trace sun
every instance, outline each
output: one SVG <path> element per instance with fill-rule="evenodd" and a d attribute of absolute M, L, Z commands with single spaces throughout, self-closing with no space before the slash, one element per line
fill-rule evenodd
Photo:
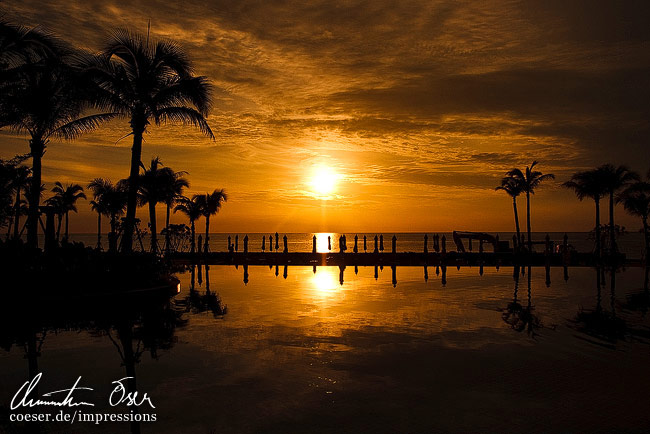
<path fill-rule="evenodd" d="M 313 191 L 318 194 L 324 196 L 330 195 L 335 192 L 340 175 L 338 174 L 331 168 L 326 166 L 318 166 L 314 168 L 310 183 Z"/>

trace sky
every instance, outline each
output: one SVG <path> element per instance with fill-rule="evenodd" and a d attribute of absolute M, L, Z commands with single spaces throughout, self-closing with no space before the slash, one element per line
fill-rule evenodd
<path fill-rule="evenodd" d="M 533 231 L 587 231 L 593 227 L 593 202 L 579 202 L 571 192 L 559 186 L 575 172 L 609 162 L 646 173 L 650 166 L 650 3 L 645 1 L 557 0 L 531 1 L 353 1 L 319 0 L 307 2 L 257 0 L 173 1 L 134 0 L 126 2 L 112 0 L 54 1 L 0 1 L 0 13 L 12 22 L 30 26 L 41 25 L 81 48 L 99 52 L 116 27 L 145 33 L 150 19 L 152 39 L 174 39 L 189 53 L 198 74 L 207 76 L 212 84 L 214 104 L 208 120 L 217 138 L 213 142 L 191 128 L 176 126 L 150 127 L 144 139 L 143 162 L 158 155 L 165 166 L 189 172 L 189 195 L 225 188 L 230 197 L 210 226 L 216 232 L 407 231 L 513 231 L 512 199 L 494 189 L 506 171 L 538 161 L 541 172 L 556 174 L 556 180 L 542 185 L 532 199 Z M 128 119 L 120 119 L 72 142 L 50 142 L 43 161 L 43 177 L 49 189 L 55 181 L 85 185 L 96 176 L 117 180 L 128 176 L 130 148 Z M 0 159 L 27 152 L 27 138 L 0 130 Z M 79 214 L 71 218 L 71 232 L 93 232 L 97 220 L 86 203 L 79 203 Z M 617 207 L 618 220 L 634 231 L 642 225 Z M 519 199 L 520 215 L 525 219 L 525 199 Z M 163 206 L 159 208 L 159 226 L 165 217 Z M 182 222 L 180 214 L 171 221 Z"/>

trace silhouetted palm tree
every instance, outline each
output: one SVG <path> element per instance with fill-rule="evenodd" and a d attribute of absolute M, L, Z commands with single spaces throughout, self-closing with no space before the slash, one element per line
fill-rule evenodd
<path fill-rule="evenodd" d="M 581 202 L 585 197 L 589 197 L 595 201 L 595 210 L 596 214 L 595 218 L 596 244 L 596 256 L 601 257 L 601 236 L 600 213 L 600 200 L 607 192 L 601 170 L 595 169 L 586 171 L 578 172 L 572 175 L 571 179 L 563 184 L 564 187 L 572 189 Z"/>
<path fill-rule="evenodd" d="M 29 168 L 25 166 L 16 166 L 14 173 L 14 178 L 12 182 L 12 187 L 15 195 L 13 237 L 16 241 L 19 237 L 19 228 L 21 215 L 24 215 L 24 205 L 25 201 L 21 198 L 21 192 L 25 191 L 31 180 L 30 176 L 31 172 Z"/>
<path fill-rule="evenodd" d="M 77 184 L 71 184 L 65 187 L 61 183 L 57 181 L 54 188 L 51 191 L 55 193 L 53 204 L 60 206 L 61 212 L 63 212 L 65 216 L 65 229 L 64 240 L 68 241 L 69 235 L 69 212 L 72 211 L 77 212 L 76 202 L 81 198 L 86 199 L 86 196 L 81 185 Z"/>
<path fill-rule="evenodd" d="M 645 256 L 646 261 L 650 255 L 650 232 L 648 226 L 648 216 L 650 213 L 650 182 L 639 181 L 628 186 L 617 198 L 617 202 L 621 202 L 628 213 L 635 216 L 641 217 L 643 225 L 645 248 Z M 648 174 L 648 180 L 650 180 L 650 171 Z"/>
<path fill-rule="evenodd" d="M 227 195 L 224 189 L 219 190 L 215 189 L 212 193 L 207 193 L 203 195 L 196 195 L 192 198 L 199 204 L 203 215 L 206 219 L 206 229 L 205 236 L 204 251 L 207 252 L 209 247 L 209 228 L 210 216 L 215 214 L 220 210 L 222 203 L 227 201 Z"/>
<path fill-rule="evenodd" d="M 123 30 L 115 32 L 103 51 L 97 56 L 88 59 L 85 63 L 86 77 L 95 84 L 98 96 L 96 100 L 98 107 L 129 118 L 133 143 L 130 168 L 127 210 L 122 245 L 123 251 L 131 252 L 134 231 L 143 135 L 151 121 L 157 125 L 169 122 L 179 122 L 196 126 L 207 136 L 214 140 L 214 136 L 206 120 L 210 105 L 209 86 L 205 77 L 193 75 L 193 68 L 185 53 L 175 42 L 153 42 L 139 34 Z"/>
<path fill-rule="evenodd" d="M 12 113 L 9 118 L 0 115 L 14 132 L 27 134 L 31 137 L 29 142 L 32 160 L 32 176 L 33 192 L 42 182 L 42 157 L 51 138 L 57 138 L 69 140 L 75 139 L 83 133 L 97 128 L 101 122 L 111 118 L 112 114 L 98 114 L 79 117 L 89 96 L 76 79 L 72 69 L 61 61 L 68 55 L 63 53 L 56 59 L 47 59 L 24 70 L 20 75 L 20 82 L 3 96 L 2 113 Z M 28 220 L 28 244 L 37 247 L 37 241 L 39 206 L 39 196 L 29 197 L 30 210 Z"/>
<path fill-rule="evenodd" d="M 117 250 L 117 218 L 125 213 L 127 194 L 127 182 L 123 179 L 114 186 L 109 179 L 95 178 L 87 187 L 93 190 L 95 201 L 99 204 L 99 208 L 105 210 L 105 215 L 110 217 L 111 232 L 109 234 L 109 251 L 113 252 Z"/>
<path fill-rule="evenodd" d="M 192 199 L 185 197 L 183 197 L 178 200 L 178 205 L 174 208 L 174 212 L 180 211 L 188 217 L 190 222 L 191 236 L 191 253 L 194 253 L 196 250 L 195 231 L 195 221 L 200 218 L 202 214 L 202 210 L 201 205 L 198 200 L 197 195 Z"/>
<path fill-rule="evenodd" d="M 161 160 L 157 157 L 152 159 L 148 169 L 143 166 L 144 172 L 140 175 L 139 186 L 138 201 L 141 206 L 148 205 L 149 210 L 151 233 L 151 251 L 156 254 L 158 250 L 157 237 L 156 204 L 164 201 L 169 177 L 168 171 L 163 171 Z"/>
<path fill-rule="evenodd" d="M 92 210 L 98 213 L 97 249 L 102 249 L 101 240 L 101 219 L 102 215 L 107 216 L 111 215 L 107 207 L 107 201 L 103 198 L 111 186 L 110 181 L 100 178 L 96 178 L 88 184 L 88 188 L 93 191 L 93 199 L 90 203 Z"/>
<path fill-rule="evenodd" d="M 620 166 L 616 167 L 611 164 L 604 164 L 597 169 L 600 173 L 604 181 L 606 190 L 609 195 L 609 223 L 610 249 L 611 253 L 615 253 L 617 251 L 616 242 L 616 238 L 614 218 L 614 214 L 615 194 L 627 185 L 633 181 L 637 181 L 641 178 L 637 174 L 631 171 L 625 166 Z"/>
<path fill-rule="evenodd" d="M 541 183 L 546 180 L 555 178 L 554 174 L 542 174 L 542 172 L 534 170 L 535 166 L 539 163 L 534 160 L 530 166 L 526 167 L 525 172 L 523 172 L 519 169 L 513 169 L 506 174 L 506 177 L 510 177 L 517 180 L 517 182 L 521 183 L 522 189 L 526 194 L 527 210 L 527 226 L 528 248 L 529 252 L 532 252 L 531 225 L 530 202 L 530 196 Z"/>
<path fill-rule="evenodd" d="M 189 187 L 189 183 L 187 179 L 182 177 L 188 173 L 183 171 L 175 172 L 172 169 L 167 167 L 162 169 L 166 172 L 164 189 L 163 200 L 166 205 L 165 242 L 165 251 L 169 253 L 170 243 L 170 233 L 169 229 L 170 221 L 170 211 L 172 206 L 182 197 L 183 189 Z"/>
<path fill-rule="evenodd" d="M 496 187 L 495 190 L 502 190 L 506 192 L 513 200 L 513 207 L 517 238 L 517 241 L 520 246 L 521 243 L 521 237 L 519 221 L 517 207 L 516 199 L 523 191 L 523 187 L 521 183 L 517 178 L 511 177 L 504 177 L 501 182 L 501 185 Z"/>

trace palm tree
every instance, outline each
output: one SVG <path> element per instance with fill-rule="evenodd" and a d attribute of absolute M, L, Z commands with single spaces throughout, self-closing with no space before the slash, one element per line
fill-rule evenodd
<path fill-rule="evenodd" d="M 101 215 L 110 216 L 105 196 L 112 186 L 109 180 L 107 180 L 100 178 L 96 178 L 88 184 L 88 189 L 92 190 L 93 194 L 93 200 L 89 202 L 93 211 L 97 212 L 98 216 L 97 250 L 102 248 L 101 241 Z"/>
<path fill-rule="evenodd" d="M 645 255 L 646 261 L 650 254 L 650 233 L 648 225 L 648 216 L 650 213 L 650 181 L 650 171 L 647 176 L 648 181 L 639 181 L 628 186 L 617 198 L 617 202 L 621 202 L 628 213 L 634 216 L 641 217 L 643 225 L 645 249 Z"/>
<path fill-rule="evenodd" d="M 183 189 L 189 187 L 189 183 L 187 179 L 182 176 L 188 173 L 183 171 L 175 172 L 170 168 L 166 167 L 163 169 L 166 174 L 163 187 L 164 192 L 163 197 L 163 201 L 166 205 L 165 242 L 165 251 L 169 253 L 170 243 L 170 233 L 169 229 L 170 221 L 170 211 L 172 206 L 182 197 Z"/>
<path fill-rule="evenodd" d="M 530 203 L 530 196 L 541 183 L 546 180 L 555 178 L 554 174 L 542 174 L 542 172 L 534 170 L 535 166 L 539 163 L 534 160 L 530 166 L 526 167 L 525 172 L 523 172 L 519 169 L 515 168 L 506 173 L 506 177 L 514 178 L 522 186 L 522 190 L 526 193 L 527 216 L 527 229 L 528 249 L 532 253 L 531 226 Z"/>
<path fill-rule="evenodd" d="M 613 255 L 617 251 L 616 242 L 616 237 L 614 219 L 614 214 L 615 194 L 633 181 L 637 181 L 640 179 L 638 174 L 629 170 L 626 166 L 620 166 L 616 167 L 611 164 L 604 164 L 598 168 L 605 184 L 606 191 L 609 195 L 609 224 L 610 246 L 610 251 Z"/>
<path fill-rule="evenodd" d="M 125 213 L 127 198 L 128 182 L 125 180 L 121 180 L 115 185 L 112 184 L 110 180 L 99 178 L 92 182 L 100 180 L 103 191 L 100 200 L 103 203 L 110 218 L 110 223 L 111 231 L 109 234 L 109 252 L 117 252 L 117 218 Z"/>
<path fill-rule="evenodd" d="M 607 192 L 604 179 L 601 171 L 597 169 L 579 172 L 572 175 L 571 179 L 563 184 L 564 187 L 572 189 L 581 202 L 587 196 L 595 201 L 595 209 L 596 253 L 597 257 L 601 258 L 601 235 L 600 212 L 600 200 L 604 197 Z"/>
<path fill-rule="evenodd" d="M 14 178 L 11 185 L 15 194 L 14 211 L 13 236 L 14 240 L 18 240 L 19 236 L 20 215 L 24 215 L 24 201 L 21 196 L 21 192 L 25 191 L 31 180 L 30 176 L 31 172 L 29 168 L 25 166 L 17 166 L 14 170 Z"/>
<path fill-rule="evenodd" d="M 206 226 L 204 250 L 207 253 L 209 245 L 209 230 L 210 216 L 215 214 L 220 210 L 222 203 L 227 201 L 227 195 L 224 189 L 219 190 L 215 189 L 212 193 L 207 193 L 203 195 L 195 195 L 192 200 L 197 202 L 201 210 L 202 214 L 206 219 Z"/>
<path fill-rule="evenodd" d="M 69 212 L 72 211 L 77 212 L 76 202 L 81 198 L 86 199 L 86 196 L 81 185 L 77 184 L 70 184 L 65 187 L 59 182 L 57 181 L 52 191 L 56 195 L 51 199 L 56 199 L 52 202 L 59 205 L 61 212 L 63 212 L 65 216 L 65 229 L 64 240 L 67 241 L 69 237 Z"/>
<path fill-rule="evenodd" d="M 200 202 L 197 195 L 192 200 L 186 197 L 182 197 L 178 199 L 178 203 L 174 209 L 174 213 L 180 211 L 188 217 L 190 222 L 191 236 L 191 253 L 195 253 L 196 249 L 195 244 L 195 221 L 199 219 L 202 214 L 202 210 Z"/>
<path fill-rule="evenodd" d="M 45 60 L 38 64 L 24 70 L 21 74 L 20 83 L 3 95 L 2 114 L 11 113 L 9 117 L 0 115 L 13 131 L 30 135 L 30 152 L 32 159 L 32 191 L 42 184 L 42 157 L 51 138 L 71 140 L 77 138 L 83 133 L 97 128 L 101 122 L 111 118 L 113 114 L 98 114 L 79 117 L 89 96 L 75 78 L 72 69 L 61 61 L 67 54 L 61 54 L 61 58 Z M 39 196 L 30 196 L 29 201 L 28 232 L 28 245 L 37 247 L 37 241 L 39 206 Z"/>
<path fill-rule="evenodd" d="M 518 245 L 521 245 L 521 238 L 519 221 L 517 207 L 516 199 L 523 191 L 523 187 L 521 183 L 518 179 L 511 177 L 504 177 L 501 182 L 501 185 L 496 187 L 495 190 L 502 190 L 506 192 L 513 200 L 513 207 L 517 238 Z"/>
<path fill-rule="evenodd" d="M 210 104 L 210 87 L 205 76 L 193 76 L 193 68 L 185 53 L 176 43 L 168 41 L 153 42 L 139 34 L 120 29 L 112 37 L 104 49 L 99 55 L 87 59 L 85 63 L 85 77 L 95 85 L 97 96 L 96 101 L 98 108 L 129 118 L 133 138 L 126 217 L 122 245 L 123 251 L 132 252 L 133 232 L 134 231 L 143 136 L 147 127 L 152 121 L 157 125 L 169 122 L 179 122 L 196 126 L 209 138 L 215 139 L 206 119 Z"/>
<path fill-rule="evenodd" d="M 169 171 L 162 167 L 162 163 L 158 157 L 154 157 L 151 161 L 150 165 L 148 169 L 142 165 L 144 171 L 140 176 L 138 183 L 139 187 L 138 202 L 141 207 L 148 204 L 149 210 L 151 233 L 151 250 L 154 254 L 158 252 L 157 233 L 156 205 L 166 199 L 166 189 L 170 178 Z M 127 217 L 128 215 L 128 207 L 127 209 Z"/>

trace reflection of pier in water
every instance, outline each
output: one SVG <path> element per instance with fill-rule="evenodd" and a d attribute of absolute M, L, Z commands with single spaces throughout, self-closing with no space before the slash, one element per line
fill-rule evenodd
<path fill-rule="evenodd" d="M 435 268 L 435 276 L 440 276 L 440 281 L 443 286 L 447 284 L 447 270 L 448 266 L 443 264 L 431 266 L 427 265 L 423 265 L 423 278 L 424 282 L 429 282 L 429 268 Z M 194 289 L 195 272 L 198 267 L 199 285 L 202 285 L 201 276 L 205 267 L 206 281 L 206 288 L 209 293 L 209 281 L 208 274 L 210 265 L 198 263 L 189 265 L 191 272 L 191 289 Z M 243 281 L 245 285 L 250 282 L 250 271 L 251 265 L 245 263 L 242 265 L 243 271 Z M 389 265 L 391 270 L 391 283 L 395 288 L 398 283 L 397 273 L 398 269 L 398 265 Z M 551 264 L 544 265 L 545 271 L 545 283 L 547 287 L 551 287 Z M 339 275 L 339 284 L 343 287 L 345 280 L 346 265 L 338 265 Z M 378 281 L 380 272 L 384 270 L 384 265 L 370 265 L 374 270 L 374 279 Z M 282 275 L 284 279 L 288 278 L 290 266 L 305 266 L 298 264 L 284 264 Z M 268 265 L 269 269 L 273 271 L 277 278 L 280 274 L 280 265 Z M 477 267 L 471 266 L 467 266 L 472 269 L 476 268 L 478 275 L 483 277 L 485 266 L 482 264 Z M 568 266 L 563 266 L 563 280 L 568 282 L 569 276 Z M 515 274 L 519 275 L 519 270 L 526 270 L 523 266 L 516 266 L 512 268 L 516 270 Z M 319 265 L 313 264 L 311 269 L 315 275 L 318 271 Z M 359 271 L 359 265 L 354 265 L 354 274 L 357 275 Z M 463 268 L 459 263 L 454 267 L 459 271 Z M 234 264 L 235 269 L 239 269 L 240 264 Z M 499 271 L 500 264 L 493 267 Z M 336 267 L 331 265 L 321 266 L 331 268 Z M 253 264 L 252 268 L 262 268 Z M 531 270 L 532 265 L 527 265 L 528 270 Z"/>

